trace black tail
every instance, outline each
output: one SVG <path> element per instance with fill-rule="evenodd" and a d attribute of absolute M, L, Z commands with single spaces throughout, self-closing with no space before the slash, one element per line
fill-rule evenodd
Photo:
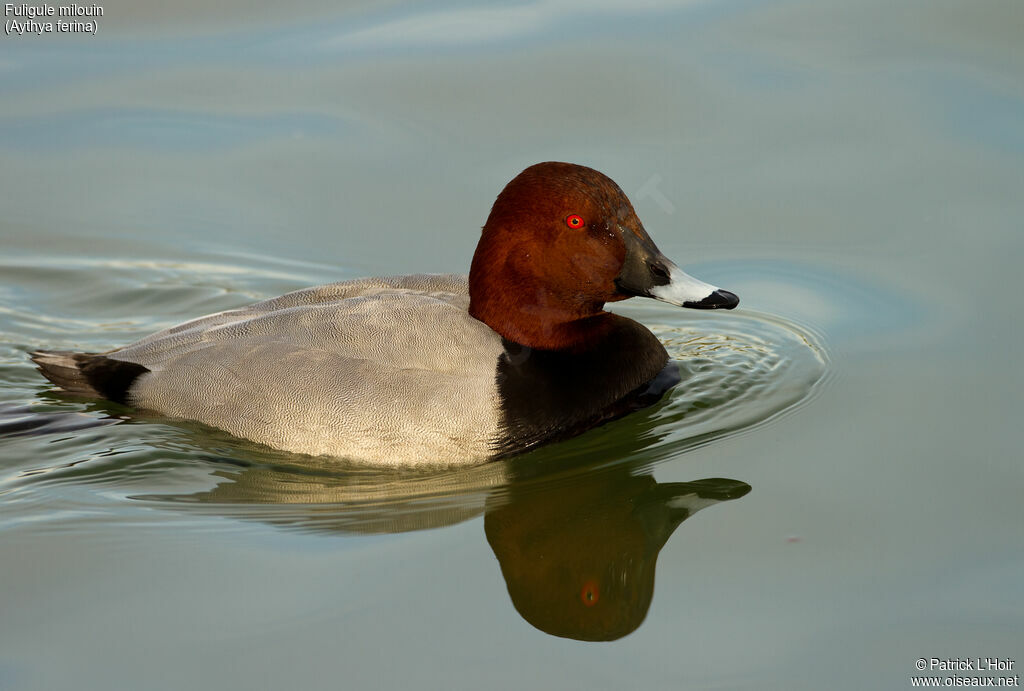
<path fill-rule="evenodd" d="M 113 359 L 101 354 L 66 351 L 35 351 L 29 355 L 43 375 L 52 382 L 67 392 L 93 397 L 109 399 L 122 404 L 128 404 L 128 391 L 139 375 L 150 371 L 145 367 L 136 363 Z"/>

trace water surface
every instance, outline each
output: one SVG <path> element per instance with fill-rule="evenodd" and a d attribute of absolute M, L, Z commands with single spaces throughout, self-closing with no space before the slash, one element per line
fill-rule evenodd
<path fill-rule="evenodd" d="M 498 4 L 347 3 L 172 5 L 108 2 L 97 36 L 0 37 L 0 689 L 339 688 L 906 688 L 919 657 L 1001 657 L 1024 662 L 1024 526 L 1019 348 L 1024 170 L 1024 6 L 1013 0 L 843 3 L 772 0 Z M 55 394 L 26 359 L 32 348 L 108 349 L 193 317 L 314 284 L 376 274 L 465 271 L 493 197 L 518 170 L 541 160 L 568 160 L 599 168 L 623 186 L 659 247 L 691 273 L 742 296 L 736 312 L 706 314 L 635 299 L 614 307 L 654 329 L 677 361 L 683 381 L 660 404 L 569 441 L 470 470 L 389 471 L 283 454 L 203 427 Z"/>

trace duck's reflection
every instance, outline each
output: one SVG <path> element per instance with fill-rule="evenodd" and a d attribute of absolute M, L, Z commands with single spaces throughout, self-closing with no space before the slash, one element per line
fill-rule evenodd
<path fill-rule="evenodd" d="M 515 610 L 534 627 L 551 635 L 589 641 L 612 641 L 633 632 L 643 622 L 653 598 L 656 560 L 662 547 L 680 524 L 702 508 L 746 495 L 751 486 L 731 479 L 707 479 L 690 482 L 658 483 L 650 473 L 620 465 L 589 470 L 577 469 L 552 475 L 532 473 L 530 478 L 513 479 L 507 463 L 492 463 L 472 469 L 448 472 L 379 474 L 367 471 L 338 475 L 264 467 L 224 470 L 218 473 L 224 481 L 210 491 L 175 498 L 196 508 L 301 530 L 331 533 L 405 532 L 460 523 L 483 512 L 487 540 L 496 556 Z"/>
<path fill-rule="evenodd" d="M 185 496 L 139 498 L 183 501 L 193 505 L 194 510 L 255 520 L 305 532 L 361 534 L 398 533 L 444 527 L 466 521 L 483 513 L 489 495 L 508 481 L 507 466 L 502 463 L 485 464 L 473 468 L 449 471 L 396 471 L 384 472 L 358 467 L 349 468 L 344 473 L 334 472 L 338 463 L 311 458 L 300 468 L 272 466 L 222 469 L 214 473 L 223 480 L 213 489 Z"/>
<path fill-rule="evenodd" d="M 590 641 L 612 641 L 633 632 L 643 621 L 653 598 L 656 560 L 660 551 L 679 524 L 704 507 L 743 496 L 751 490 L 748 484 L 728 479 L 708 479 L 692 482 L 659 484 L 650 474 L 634 475 L 623 469 L 575 477 L 572 482 L 553 488 L 512 488 L 504 504 L 486 512 L 485 523 L 486 536 L 499 562 L 513 604 L 522 617 L 541 631 L 557 636 Z"/>

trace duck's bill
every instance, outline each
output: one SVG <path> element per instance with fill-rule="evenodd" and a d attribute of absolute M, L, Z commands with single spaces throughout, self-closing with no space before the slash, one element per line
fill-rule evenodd
<path fill-rule="evenodd" d="M 739 303 L 739 298 L 735 294 L 699 280 L 687 274 L 661 253 L 645 232 L 642 237 L 631 231 L 623 229 L 623 237 L 626 248 L 626 254 L 623 266 L 615 282 L 618 289 L 623 296 L 645 296 L 683 307 L 699 309 L 734 309 Z"/>
<path fill-rule="evenodd" d="M 701 309 L 733 309 L 740 303 L 737 295 L 731 292 L 703 282 L 687 274 L 670 262 L 668 264 L 669 282 L 649 289 L 648 293 L 650 297 L 672 304 L 688 308 Z"/>

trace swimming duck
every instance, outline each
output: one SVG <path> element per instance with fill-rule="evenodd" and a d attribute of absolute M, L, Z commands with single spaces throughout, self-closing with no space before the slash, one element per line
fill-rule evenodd
<path fill-rule="evenodd" d="M 688 276 L 658 250 L 619 185 L 593 168 L 548 161 L 526 168 L 499 193 L 486 222 L 467 275 L 417 275 L 359 279 L 318 286 L 190 321 L 105 353 L 38 351 L 30 355 L 44 376 L 67 392 L 106 399 L 164 415 L 197 421 L 275 448 L 303 454 L 339 456 L 375 464 L 467 464 L 517 453 L 549 441 L 570 437 L 658 400 L 680 378 L 658 338 L 638 322 L 603 310 L 604 304 L 642 295 L 687 308 L 732 309 L 740 302 L 736 295 Z"/>

